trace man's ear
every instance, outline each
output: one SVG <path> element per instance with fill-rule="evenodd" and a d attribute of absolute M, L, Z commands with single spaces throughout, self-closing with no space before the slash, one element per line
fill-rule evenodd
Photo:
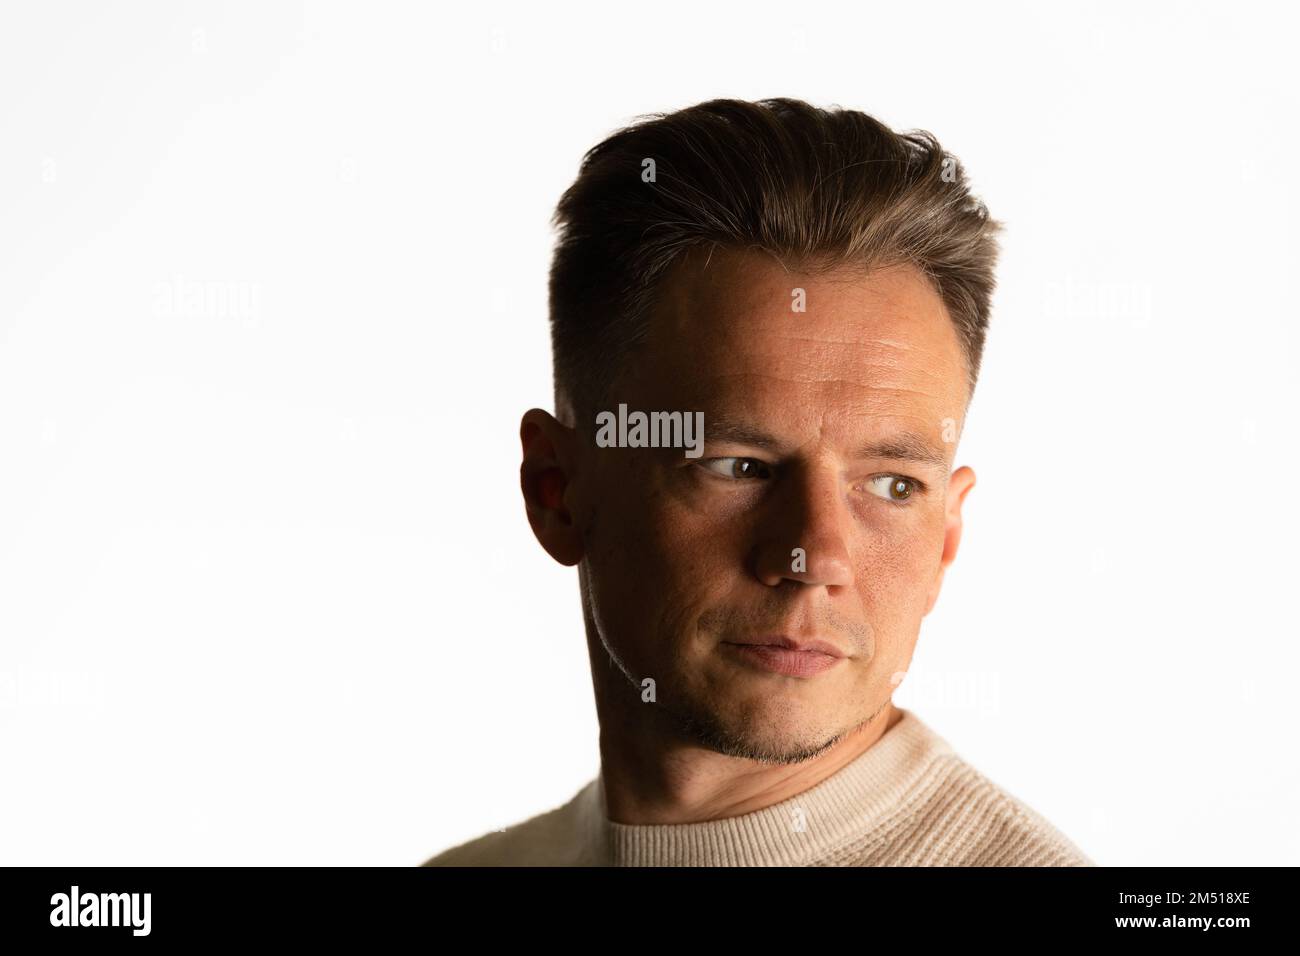
<path fill-rule="evenodd" d="M 944 574 L 955 558 L 960 542 L 962 530 L 961 508 L 965 497 L 975 485 L 975 474 L 971 468 L 964 466 L 955 471 L 949 479 L 946 501 L 944 542 L 940 566 L 927 598 L 926 608 L 923 616 L 928 615 L 937 601 L 940 591 Z"/>
<path fill-rule="evenodd" d="M 522 455 L 520 479 L 528 520 L 540 544 L 556 561 L 567 566 L 577 565 L 583 555 L 582 536 L 571 511 L 573 482 L 575 478 L 576 433 L 546 411 L 534 408 L 524 414 L 520 428 Z"/>

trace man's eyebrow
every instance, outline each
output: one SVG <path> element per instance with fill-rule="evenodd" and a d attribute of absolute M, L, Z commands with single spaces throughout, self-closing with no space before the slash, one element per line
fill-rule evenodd
<path fill-rule="evenodd" d="M 879 440 L 870 442 L 858 449 L 855 459 L 886 459 L 913 462 L 946 470 L 949 466 L 946 454 L 917 433 L 901 432 Z M 705 417 L 705 440 L 716 442 L 726 442 L 756 447 L 779 454 L 786 444 L 758 428 L 742 422 L 722 419 L 710 419 Z"/>
<path fill-rule="evenodd" d="M 706 413 L 704 433 L 706 441 L 717 441 L 752 446 L 778 452 L 783 444 L 775 438 L 759 429 L 741 422 L 721 419 L 711 419 Z"/>
<path fill-rule="evenodd" d="M 922 437 L 912 432 L 903 432 L 877 442 L 869 443 L 859 450 L 858 458 L 875 458 L 908 461 L 931 466 L 945 470 L 949 467 L 946 454 L 936 448 Z"/>

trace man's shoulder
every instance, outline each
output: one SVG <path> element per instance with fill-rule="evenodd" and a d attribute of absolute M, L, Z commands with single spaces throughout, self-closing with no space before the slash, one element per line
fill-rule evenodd
<path fill-rule="evenodd" d="M 979 835 L 979 839 L 958 845 L 953 865 L 979 866 L 1056 867 L 1071 866 L 1092 867 L 1097 865 L 1068 837 L 1041 813 L 958 755 L 950 754 L 944 759 L 951 765 L 947 798 L 953 810 L 953 822 L 964 829 Z"/>
<path fill-rule="evenodd" d="M 498 831 L 493 831 L 447 849 L 422 863 L 422 867 L 449 866 L 539 866 L 590 865 L 596 862 L 584 804 L 592 796 L 596 781 L 592 781 L 565 804 Z"/>
<path fill-rule="evenodd" d="M 898 781 L 900 799 L 891 812 L 878 819 L 869 834 L 836 852 L 835 858 L 840 864 L 902 866 L 1097 866 L 1090 858 L 1043 815 L 969 762 L 948 740 L 912 711 L 905 711 L 906 723 L 898 726 L 915 754 L 905 778 Z"/>
<path fill-rule="evenodd" d="M 924 772 L 909 784 L 908 791 L 894 812 L 877 824 L 867 838 L 842 848 L 833 858 L 838 865 L 873 866 L 959 866 L 982 867 L 1097 866 L 1092 860 L 1060 830 L 1020 798 L 990 778 L 950 748 L 944 747 L 928 759 Z"/>

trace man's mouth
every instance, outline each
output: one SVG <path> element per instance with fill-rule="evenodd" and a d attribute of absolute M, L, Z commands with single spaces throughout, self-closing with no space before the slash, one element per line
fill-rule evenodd
<path fill-rule="evenodd" d="M 847 655 L 833 644 L 819 640 L 808 640 L 802 641 L 782 636 L 764 637 L 738 641 L 723 642 L 722 646 L 735 658 L 763 670 L 793 677 L 811 677 L 829 670 L 845 659 Z"/>

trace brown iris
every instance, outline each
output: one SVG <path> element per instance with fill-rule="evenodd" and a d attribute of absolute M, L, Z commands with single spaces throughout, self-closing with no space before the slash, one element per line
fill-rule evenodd
<path fill-rule="evenodd" d="M 913 489 L 909 480 L 904 478 L 897 478 L 891 482 L 890 489 L 890 496 L 896 500 L 905 500 L 910 497 Z"/>

